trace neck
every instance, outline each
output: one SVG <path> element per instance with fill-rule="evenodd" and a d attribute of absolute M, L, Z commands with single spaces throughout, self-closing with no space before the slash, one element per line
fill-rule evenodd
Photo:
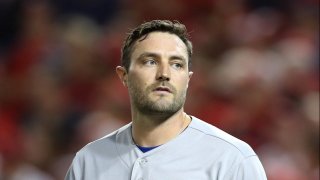
<path fill-rule="evenodd" d="M 164 119 L 162 117 L 146 115 L 138 113 L 133 113 L 132 128 L 132 135 L 134 140 L 137 145 L 146 147 L 157 146 L 165 143 L 169 141 L 177 136 L 188 126 L 191 121 L 191 119 L 187 114 L 183 112 L 183 109 L 181 109 L 171 116 Z"/>

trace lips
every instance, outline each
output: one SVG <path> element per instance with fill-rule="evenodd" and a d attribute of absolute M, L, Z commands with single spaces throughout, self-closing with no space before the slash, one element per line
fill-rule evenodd
<path fill-rule="evenodd" d="M 159 87 L 158 87 L 153 90 L 156 91 L 161 91 L 159 92 L 163 91 L 161 92 L 167 92 L 171 93 L 171 92 L 170 88 L 163 86 Z"/>

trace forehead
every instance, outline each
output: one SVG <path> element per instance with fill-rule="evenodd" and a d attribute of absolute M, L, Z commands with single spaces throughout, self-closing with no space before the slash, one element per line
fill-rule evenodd
<path fill-rule="evenodd" d="M 168 33 L 166 32 L 150 32 L 146 37 L 144 36 L 135 42 L 132 53 L 132 58 L 134 59 L 141 54 L 147 52 L 170 55 L 170 54 L 174 55 L 178 55 L 182 56 L 186 59 L 188 59 L 187 47 L 186 46 L 183 42 L 177 35 Z"/>

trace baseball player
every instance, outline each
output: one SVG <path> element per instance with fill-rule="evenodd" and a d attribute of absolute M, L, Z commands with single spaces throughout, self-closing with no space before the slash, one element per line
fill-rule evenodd
<path fill-rule="evenodd" d="M 122 51 L 121 66 L 116 67 L 116 72 L 124 86 L 128 89 L 130 99 L 132 122 L 110 134 L 87 145 L 78 151 L 66 176 L 65 180 L 267 180 L 266 175 L 261 163 L 256 154 L 248 144 L 201 120 L 184 112 L 184 106 L 189 82 L 193 73 L 190 69 L 192 52 L 192 44 L 188 38 L 187 30 L 183 24 L 166 20 L 154 20 L 142 24 L 132 30 L 126 39 Z"/>

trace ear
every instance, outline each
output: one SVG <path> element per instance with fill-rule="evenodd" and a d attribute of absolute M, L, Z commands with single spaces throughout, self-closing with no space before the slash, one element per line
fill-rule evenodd
<path fill-rule="evenodd" d="M 189 77 L 189 81 L 190 80 L 193 74 L 193 72 L 191 71 L 188 72 Z"/>
<path fill-rule="evenodd" d="M 189 83 L 193 74 L 193 72 L 191 71 L 188 72 L 189 80 L 188 78 L 187 89 L 189 87 Z"/>
<path fill-rule="evenodd" d="M 125 87 L 127 87 L 127 72 L 125 68 L 121 66 L 117 66 L 116 68 L 116 72 L 118 76 L 122 82 Z"/>

